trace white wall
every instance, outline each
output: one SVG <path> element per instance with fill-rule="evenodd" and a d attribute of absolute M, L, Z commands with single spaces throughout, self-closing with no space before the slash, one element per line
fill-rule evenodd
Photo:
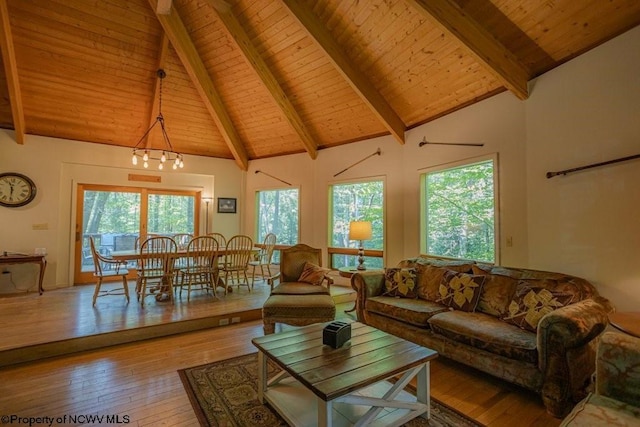
<path fill-rule="evenodd" d="M 545 178 L 546 171 L 555 171 L 640 153 L 640 26 L 531 82 L 531 97 L 521 102 L 507 92 L 408 131 L 404 147 L 388 136 L 320 151 L 318 158 L 313 162 L 306 153 L 251 162 L 246 191 L 247 206 L 254 206 L 255 191 L 281 187 L 281 183 L 253 171 L 262 170 L 301 188 L 301 242 L 326 249 L 328 231 L 327 186 L 333 182 L 376 176 L 384 177 L 386 184 L 386 265 L 392 265 L 402 258 L 418 255 L 419 249 L 419 177 L 422 169 L 484 154 L 498 153 L 500 189 L 500 265 L 535 268 L 563 272 L 584 277 L 593 282 L 604 296 L 611 299 L 619 310 L 638 310 L 640 303 L 640 220 L 640 159 L 552 179 Z M 417 147 L 423 136 L 432 141 L 485 143 L 483 148 L 430 146 Z M 372 157 L 336 178 L 332 175 L 373 153 L 379 146 L 383 155 Z M 254 212 L 247 212 L 245 229 L 253 230 Z M 507 248 L 506 237 L 512 238 L 513 246 Z"/>
<path fill-rule="evenodd" d="M 640 159 L 586 170 L 564 176 L 547 179 L 544 174 L 549 171 L 558 171 L 640 154 L 640 26 L 538 78 L 530 98 L 526 103 L 527 131 L 527 187 L 531 267 L 563 271 L 583 276 L 597 285 L 601 293 L 614 301 L 619 311 L 638 311 L 640 307 L 640 191 Z"/>
<path fill-rule="evenodd" d="M 220 231 L 227 235 L 239 233 L 242 220 L 245 173 L 239 170 L 233 160 L 211 159 L 194 156 L 185 156 L 185 168 L 178 173 L 172 171 L 162 172 L 134 168 L 131 164 L 131 149 L 29 135 L 24 145 L 15 144 L 12 131 L 0 131 L 0 171 L 20 172 L 30 177 L 37 185 L 37 195 L 34 201 L 26 206 L 18 208 L 0 208 L 0 251 L 33 253 L 34 248 L 46 248 L 48 264 L 44 282 L 45 289 L 69 286 L 73 283 L 73 259 L 72 255 L 75 219 L 76 191 L 78 183 L 102 184 L 202 191 L 204 196 L 215 197 L 234 197 L 238 199 L 238 214 L 217 214 L 215 200 L 209 207 L 210 231 Z M 33 264 L 5 267 L 11 271 L 14 284 L 20 289 L 35 289 L 37 268 Z M 151 183 L 127 180 L 129 173 L 161 177 L 162 183 Z M 205 207 L 203 203 L 201 215 L 201 231 L 204 231 Z M 33 224 L 47 224 L 47 230 L 33 230 Z M 5 286 L 0 292 L 12 290 L 6 288 L 7 283 L 0 283 Z"/>

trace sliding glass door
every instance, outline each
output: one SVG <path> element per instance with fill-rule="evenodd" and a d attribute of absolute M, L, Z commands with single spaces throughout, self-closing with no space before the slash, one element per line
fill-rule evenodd
<path fill-rule="evenodd" d="M 192 191 L 177 191 L 150 189 L 133 187 L 122 187 L 91 185 L 79 185 L 77 200 L 75 250 L 75 267 L 74 283 L 89 283 L 93 281 L 93 263 L 89 239 L 93 237 L 97 250 L 107 257 L 112 251 L 134 250 L 139 239 L 151 235 L 160 235 L 171 236 L 185 233 L 196 234 L 199 220 L 200 192 Z"/>

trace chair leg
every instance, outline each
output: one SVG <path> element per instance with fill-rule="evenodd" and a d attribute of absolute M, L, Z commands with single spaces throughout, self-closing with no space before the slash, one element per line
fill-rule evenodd
<path fill-rule="evenodd" d="M 128 304 L 130 301 L 129 292 L 127 278 L 126 276 L 122 276 L 123 282 L 123 287 L 127 302 Z"/>
<path fill-rule="evenodd" d="M 99 295 L 102 282 L 102 278 L 100 276 L 97 281 L 93 296 L 93 304 L 91 305 L 95 306 L 98 295 Z"/>
<path fill-rule="evenodd" d="M 264 319 L 263 322 L 263 330 L 265 335 L 273 334 L 275 331 L 275 322 L 273 322 L 267 319 Z"/>

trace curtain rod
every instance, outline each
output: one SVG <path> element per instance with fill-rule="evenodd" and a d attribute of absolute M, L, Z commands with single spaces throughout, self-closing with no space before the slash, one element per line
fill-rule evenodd
<path fill-rule="evenodd" d="M 549 179 L 556 176 L 561 175 L 567 175 L 567 174 L 579 171 L 596 167 L 603 166 L 616 163 L 630 160 L 640 158 L 640 153 L 635 155 L 629 156 L 607 161 L 603 162 L 596 163 L 580 167 L 573 168 L 555 172 L 547 172 L 545 176 Z"/>
<path fill-rule="evenodd" d="M 292 186 L 292 184 L 274 176 L 260 170 L 256 170 L 255 173 L 256 174 L 261 173 L 270 177 L 283 183 L 287 185 Z"/>
<path fill-rule="evenodd" d="M 339 172 L 333 175 L 333 177 L 335 177 L 345 172 L 351 168 L 364 161 L 373 156 L 377 155 L 381 155 L 381 149 L 379 148 L 378 147 L 377 151 L 370 155 L 369 155 L 355 163 L 351 165 Z"/>

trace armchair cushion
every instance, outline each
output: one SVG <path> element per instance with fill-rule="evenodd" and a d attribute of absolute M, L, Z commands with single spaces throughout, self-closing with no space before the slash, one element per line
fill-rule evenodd
<path fill-rule="evenodd" d="M 329 295 L 330 293 L 329 289 L 324 286 L 319 286 L 304 282 L 283 282 L 274 287 L 272 291 L 271 290 L 271 295 L 320 295 L 325 294 Z"/>
<path fill-rule="evenodd" d="M 308 283 L 314 285 L 321 285 L 326 275 L 330 270 L 309 262 L 305 262 L 305 263 L 299 278 L 298 277 L 298 281 Z"/>

